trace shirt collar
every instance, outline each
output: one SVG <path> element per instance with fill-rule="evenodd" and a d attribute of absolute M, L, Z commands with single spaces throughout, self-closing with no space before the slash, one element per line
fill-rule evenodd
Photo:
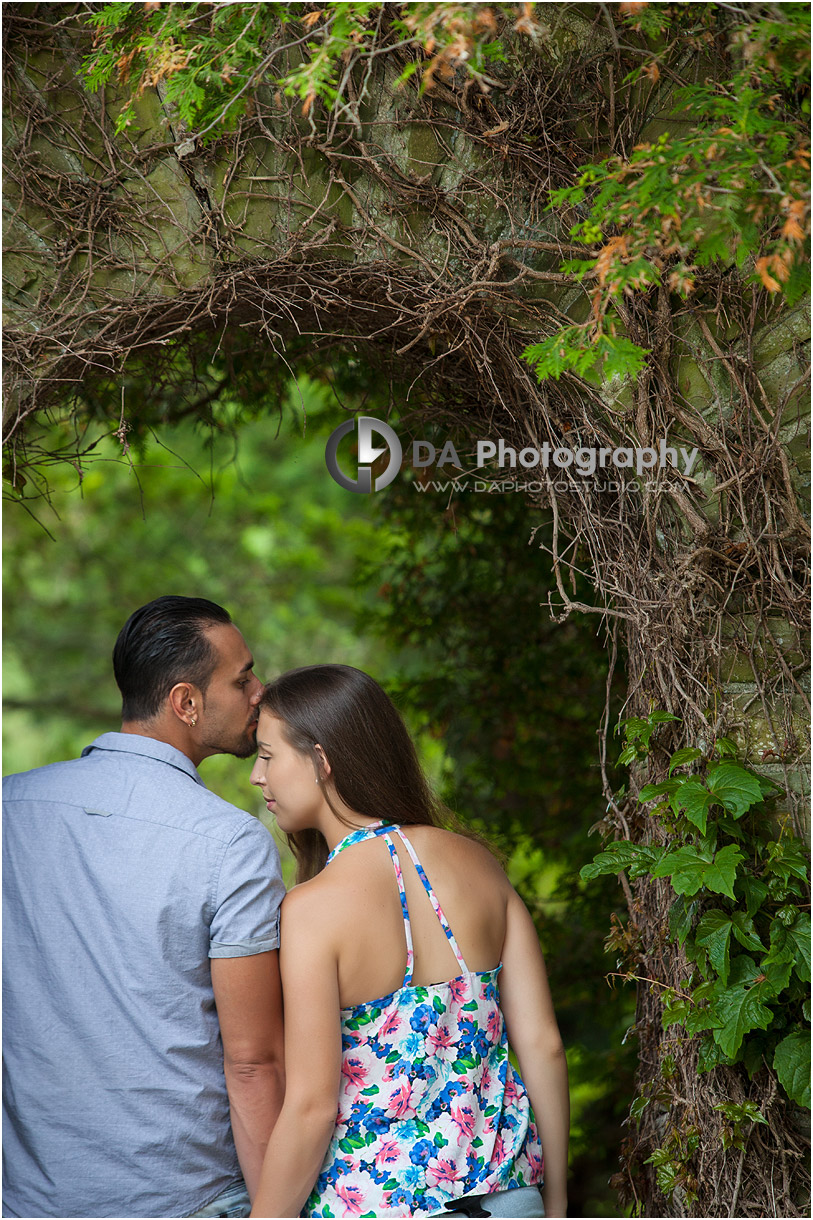
<path fill-rule="evenodd" d="M 82 751 L 82 758 L 95 749 L 134 754 L 150 758 L 167 764 L 189 775 L 196 782 L 205 787 L 204 782 L 190 759 L 180 751 L 167 743 L 157 739 L 136 734 L 116 732 L 107 732 L 98 737 Z"/>

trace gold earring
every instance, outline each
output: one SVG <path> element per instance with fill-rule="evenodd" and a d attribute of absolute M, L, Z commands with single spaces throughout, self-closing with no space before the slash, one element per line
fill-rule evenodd
<path fill-rule="evenodd" d="M 190 723 L 190 727 L 195 727 L 197 722 L 196 718 L 192 717 L 189 723 Z"/>

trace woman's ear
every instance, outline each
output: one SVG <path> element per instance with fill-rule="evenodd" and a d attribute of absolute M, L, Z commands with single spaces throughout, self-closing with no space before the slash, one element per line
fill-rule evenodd
<path fill-rule="evenodd" d="M 322 747 L 318 743 L 313 747 L 319 759 L 319 770 L 318 779 L 323 780 L 327 780 L 331 774 L 331 768 L 326 755 Z"/>

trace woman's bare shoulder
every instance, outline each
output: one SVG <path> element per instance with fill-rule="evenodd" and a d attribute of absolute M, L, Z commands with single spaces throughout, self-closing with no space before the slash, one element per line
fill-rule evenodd
<path fill-rule="evenodd" d="M 331 907 L 336 898 L 336 887 L 332 883 L 332 876 L 326 869 L 309 880 L 298 884 L 288 891 L 283 901 L 281 908 L 282 919 L 289 924 L 294 923 L 301 925 L 318 922 L 329 917 Z"/>
<path fill-rule="evenodd" d="M 403 830 L 412 843 L 420 858 L 422 850 L 426 855 L 428 865 L 433 855 L 441 865 L 471 870 L 489 880 L 500 880 L 510 889 L 510 884 L 499 861 L 485 844 L 462 834 L 435 827 L 405 824 Z"/>

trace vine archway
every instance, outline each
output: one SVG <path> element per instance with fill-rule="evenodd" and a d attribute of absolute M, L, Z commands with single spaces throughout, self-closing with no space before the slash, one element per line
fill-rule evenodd
<path fill-rule="evenodd" d="M 400 431 L 454 435 L 461 455 L 479 438 L 499 438 L 517 450 L 698 448 L 697 470 L 666 464 L 637 479 L 627 468 L 601 478 L 541 465 L 521 471 L 531 501 L 553 512 L 552 565 L 558 591 L 554 615 L 594 614 L 604 619 L 611 656 L 626 653 L 629 714 L 645 718 L 655 707 L 680 719 L 663 726 L 649 761 L 650 778 L 663 779 L 671 751 L 681 744 L 708 750 L 720 736 L 730 737 L 750 764 L 782 787 L 784 825 L 800 836 L 809 702 L 803 676 L 808 534 L 800 505 L 804 489 L 807 317 L 730 270 L 701 270 L 689 304 L 663 286 L 621 299 L 618 309 L 630 338 L 649 355 L 637 382 L 565 374 L 540 385 L 522 354 L 528 345 L 589 313 L 589 294 L 560 263 L 584 251 L 565 236 L 575 216 L 547 211 L 551 188 L 571 184 L 574 168 L 605 148 L 624 154 L 660 133 L 673 108 L 673 80 L 622 85 L 630 56 L 604 21 L 603 6 L 545 6 L 551 26 L 543 50 L 514 49 L 521 71 L 507 69 L 492 93 L 449 76 L 426 95 L 392 84 L 411 52 L 394 46 L 358 82 L 348 67 L 345 110 L 304 114 L 279 92 L 261 83 L 235 131 L 203 147 L 188 138 L 157 85 L 136 98 L 137 128 L 115 135 L 113 118 L 125 101 L 123 85 L 89 95 L 77 78 L 89 36 L 78 11 L 51 14 L 48 5 L 8 5 L 6 19 L 9 233 L 6 250 L 7 471 L 13 494 L 22 500 L 46 493 L 48 461 L 88 462 L 81 429 L 96 412 L 121 442 L 145 424 L 210 409 L 196 394 L 196 375 L 218 351 L 222 374 L 260 350 L 259 371 L 285 367 L 292 354 L 350 346 L 392 385 Z M 627 1150 L 627 1195 L 644 1190 L 650 1214 L 755 1214 L 778 1194 L 806 1215 L 798 1113 L 782 1093 L 770 1063 L 753 1074 L 722 1063 L 698 1078 L 698 1045 L 675 1026 L 662 1029 L 663 994 L 680 992 L 691 967 L 681 949 L 667 943 L 671 887 L 664 881 L 627 884 L 628 920 L 618 943 L 640 985 L 641 1098 L 649 1099 Z M 605 772 L 606 833 L 631 843 L 667 844 L 671 830 L 613 791 Z M 725 1109 L 767 1098 L 770 1124 L 747 1135 L 767 1151 L 748 1172 Z M 55 407 L 72 423 L 62 453 L 44 452 L 41 423 Z M 680 1170 L 666 1195 L 657 1192 L 652 1150 L 670 1148 Z M 728 50 L 723 36 L 703 49 L 705 71 L 721 71 Z M 593 605 L 575 599 L 568 577 L 585 571 L 595 590 Z M 182 394 L 174 394 L 179 347 L 188 353 Z M 119 389 L 142 370 L 138 402 Z"/>

